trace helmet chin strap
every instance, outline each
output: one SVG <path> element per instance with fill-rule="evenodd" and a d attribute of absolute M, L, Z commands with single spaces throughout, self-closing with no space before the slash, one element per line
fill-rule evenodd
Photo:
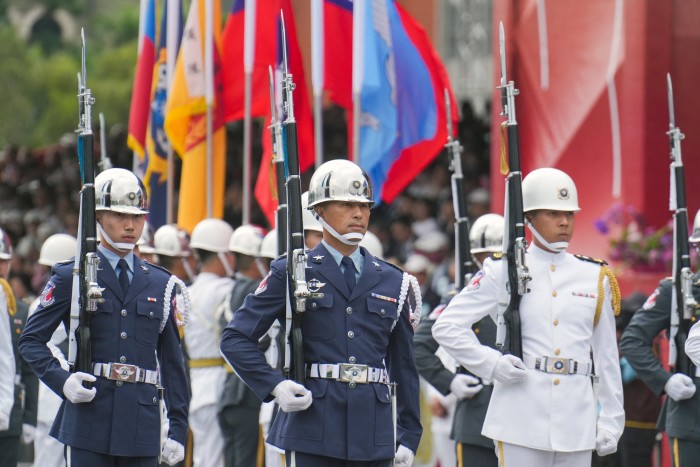
<path fill-rule="evenodd" d="M 317 213 L 313 212 L 314 216 L 329 233 L 338 240 L 343 243 L 350 246 L 356 246 L 361 242 L 365 235 L 359 233 L 353 232 L 345 234 L 340 234 L 333 228 L 321 217 Z"/>
<path fill-rule="evenodd" d="M 569 242 L 564 241 L 551 243 L 545 240 L 543 236 L 536 230 L 532 224 L 528 222 L 527 226 L 539 243 L 549 250 L 555 252 L 560 252 L 564 251 L 568 248 Z"/>
<path fill-rule="evenodd" d="M 231 267 L 226 257 L 226 254 L 222 252 L 218 252 L 217 255 L 224 267 L 226 274 L 227 277 L 233 277 L 235 272 Z"/>
<path fill-rule="evenodd" d="M 133 250 L 136 245 L 131 243 L 121 242 L 114 242 L 102 227 L 98 221 L 97 228 L 103 240 L 118 251 L 122 253 L 126 253 Z"/>
<path fill-rule="evenodd" d="M 196 278 L 194 272 L 191 267 L 187 259 L 187 257 L 181 257 L 180 260 L 187 275 L 191 284 L 195 279 Z"/>
<path fill-rule="evenodd" d="M 267 271 L 262 262 L 259 258 L 255 258 L 255 264 L 261 276 L 261 277 L 265 277 L 267 275 Z"/>

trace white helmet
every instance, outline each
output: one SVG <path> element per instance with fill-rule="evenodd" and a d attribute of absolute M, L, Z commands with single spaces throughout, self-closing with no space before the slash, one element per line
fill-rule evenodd
<path fill-rule="evenodd" d="M 368 175 L 360 166 L 348 160 L 342 159 L 337 159 L 323 163 L 312 175 L 309 185 L 309 209 L 321 203 L 329 201 L 343 201 L 368 203 L 371 208 L 374 204 L 372 186 Z"/>
<path fill-rule="evenodd" d="M 149 254 L 155 253 L 154 244 L 154 237 L 155 233 L 152 225 L 147 221 L 145 221 L 143 230 L 141 235 L 139 239 L 136 244 L 139 248 L 139 252 Z"/>
<path fill-rule="evenodd" d="M 223 253 L 228 251 L 229 241 L 233 232 L 233 228 L 226 222 L 220 219 L 213 218 L 209 218 L 201 221 L 197 224 L 193 230 L 190 241 L 190 247 L 194 249 L 199 249 L 219 253 Z"/>
<path fill-rule="evenodd" d="M 234 230 L 230 238 L 228 246 L 229 250 L 233 252 L 254 257 L 258 257 L 260 254 L 261 245 L 265 236 L 265 231 L 261 227 L 250 224 L 243 225 Z"/>
<path fill-rule="evenodd" d="M 552 168 L 541 168 L 533 171 L 526 176 L 522 182 L 523 210 L 525 212 L 542 209 L 572 212 L 576 212 L 580 210 L 576 186 L 571 177 L 563 171 Z"/>
<path fill-rule="evenodd" d="M 146 190 L 140 178 L 130 171 L 119 168 L 112 168 L 104 171 L 97 175 L 95 179 L 95 202 L 97 211 L 105 210 L 138 215 L 148 213 L 147 205 L 148 201 Z"/>
<path fill-rule="evenodd" d="M 52 235 L 45 240 L 41 248 L 38 263 L 47 266 L 52 266 L 58 262 L 67 260 L 76 254 L 77 246 L 77 239 L 71 235 L 59 233 Z"/>
<path fill-rule="evenodd" d="M 689 236 L 689 241 L 693 243 L 700 242 L 700 210 L 697 211 L 694 221 L 692 233 L 690 237 Z"/>
<path fill-rule="evenodd" d="M 361 246 L 368 250 L 373 256 L 378 258 L 383 259 L 383 247 L 380 240 L 375 234 L 368 230 L 367 230 L 363 238 L 359 244 Z"/>
<path fill-rule="evenodd" d="M 265 236 L 261 244 L 259 253 L 259 257 L 264 258 L 274 259 L 278 257 L 277 251 L 278 247 L 277 242 L 277 233 L 276 229 L 273 229 Z"/>
<path fill-rule="evenodd" d="M 160 227 L 154 234 L 154 244 L 153 253 L 166 256 L 175 257 L 187 257 L 191 255 L 189 243 L 189 237 L 186 231 L 173 224 L 167 224 Z"/>
<path fill-rule="evenodd" d="M 12 259 L 13 251 L 12 243 L 10 238 L 4 230 L 4 229 L 0 228 L 0 260 L 8 260 Z"/>
<path fill-rule="evenodd" d="M 471 253 L 479 253 L 488 252 L 493 253 L 502 251 L 502 246 L 504 231 L 504 218 L 500 215 L 491 213 L 480 216 L 473 224 L 469 232 Z"/>
<path fill-rule="evenodd" d="M 313 214 L 307 209 L 308 205 L 309 192 L 308 191 L 301 194 L 303 229 L 312 231 L 323 232 L 323 227 Z"/>

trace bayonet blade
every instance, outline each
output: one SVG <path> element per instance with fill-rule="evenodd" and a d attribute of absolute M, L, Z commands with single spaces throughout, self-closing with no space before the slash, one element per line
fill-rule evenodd
<path fill-rule="evenodd" d="M 507 84 L 506 73 L 505 43 L 504 28 L 503 23 L 499 21 L 499 47 L 501 67 L 501 86 L 505 86 Z"/>
<path fill-rule="evenodd" d="M 672 131 L 675 127 L 675 115 L 674 111 L 673 92 L 672 83 L 670 73 L 667 73 L 667 83 L 668 99 L 669 111 L 670 121 L 669 126 Z"/>
<path fill-rule="evenodd" d="M 448 134 L 448 143 L 453 141 L 453 131 L 451 115 L 451 103 L 448 89 L 446 87 L 444 90 L 444 95 L 446 111 L 446 118 Z"/>

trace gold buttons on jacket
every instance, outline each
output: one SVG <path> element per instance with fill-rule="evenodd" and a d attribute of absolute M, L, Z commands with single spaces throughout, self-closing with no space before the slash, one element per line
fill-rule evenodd
<path fill-rule="evenodd" d="M 554 319 L 553 321 L 553 325 L 556 326 L 558 326 L 559 322 L 558 319 Z"/>
<path fill-rule="evenodd" d="M 552 295 L 553 297 L 557 297 L 557 293 L 555 289 L 553 292 L 552 290 Z"/>
<path fill-rule="evenodd" d="M 560 355 L 561 352 L 560 349 L 558 349 L 558 348 L 554 350 L 555 355 Z"/>
<path fill-rule="evenodd" d="M 553 263 L 551 266 L 550 264 L 550 269 L 552 272 L 556 271 L 556 267 Z"/>
<path fill-rule="evenodd" d="M 557 378 L 553 380 L 553 384 L 555 385 L 559 385 L 560 381 L 558 378 Z"/>

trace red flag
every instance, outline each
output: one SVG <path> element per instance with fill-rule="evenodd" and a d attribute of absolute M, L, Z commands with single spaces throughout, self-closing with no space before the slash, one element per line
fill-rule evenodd
<path fill-rule="evenodd" d="M 352 110 L 352 71 L 353 3 L 349 0 L 325 0 L 323 9 L 324 21 L 324 87 L 332 101 L 347 110 Z M 349 141 L 353 140 L 350 133 Z"/>
<path fill-rule="evenodd" d="M 140 19 L 143 23 L 143 34 L 137 64 L 132 94 L 129 119 L 127 145 L 138 154 L 139 158 L 143 160 L 151 98 L 152 80 L 155 62 L 155 47 L 156 23 L 155 0 L 148 0 L 145 11 L 145 17 Z"/>
<path fill-rule="evenodd" d="M 269 117 L 270 108 L 268 66 L 275 68 L 278 61 L 278 24 L 281 9 L 284 13 L 289 68 L 296 86 L 294 93 L 295 117 L 297 122 L 300 168 L 302 173 L 314 164 L 314 145 L 312 112 L 303 67 L 302 58 L 297 38 L 293 11 L 290 0 L 266 0 L 257 2 L 255 34 L 255 48 L 252 80 L 253 84 L 251 110 L 251 115 Z M 225 26 L 223 37 L 223 74 L 226 121 L 238 120 L 244 118 L 244 72 L 243 68 L 245 0 L 235 0 Z M 269 190 L 269 178 L 259 174 L 255 190 L 256 199 L 268 219 L 273 219 L 277 203 L 276 194 Z M 263 153 L 260 172 L 270 169 L 271 151 L 269 140 L 269 132 L 264 132 Z"/>
<path fill-rule="evenodd" d="M 265 215 L 270 226 L 276 226 L 276 218 L 275 214 L 278 204 L 277 182 L 276 171 L 272 162 L 273 151 L 271 137 L 271 133 L 269 128 L 270 120 L 269 115 L 265 120 L 265 126 L 262 138 L 263 153 L 257 179 L 254 190 L 254 194 L 262 211 Z"/>

